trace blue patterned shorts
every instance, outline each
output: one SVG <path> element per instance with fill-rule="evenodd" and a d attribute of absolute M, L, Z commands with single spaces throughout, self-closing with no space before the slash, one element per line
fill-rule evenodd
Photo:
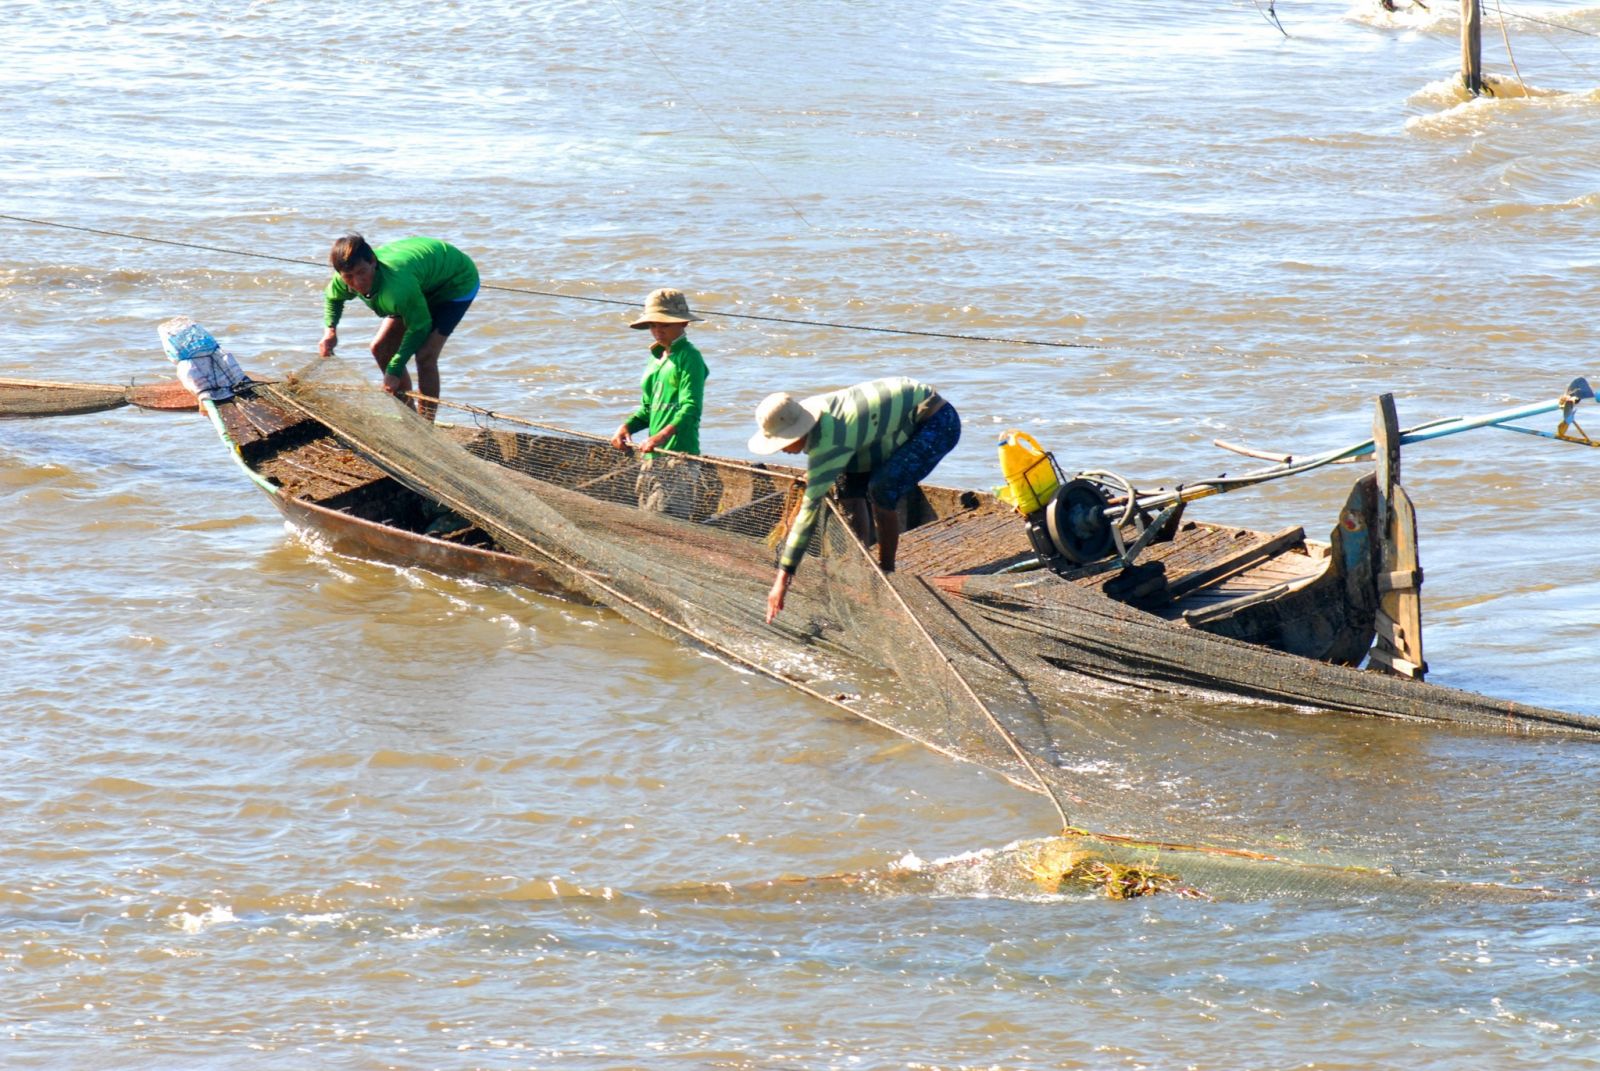
<path fill-rule="evenodd" d="M 870 474 L 867 484 L 868 494 L 874 503 L 884 509 L 893 509 L 910 490 L 928 476 L 942 459 L 958 444 L 961 431 L 960 418 L 954 406 L 947 403 L 916 430 L 912 438 L 895 451 L 884 465 Z"/>

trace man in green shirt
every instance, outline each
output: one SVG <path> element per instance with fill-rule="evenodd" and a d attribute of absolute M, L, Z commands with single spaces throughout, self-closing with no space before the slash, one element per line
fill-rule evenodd
<path fill-rule="evenodd" d="M 885 572 L 893 571 L 899 536 L 898 502 L 960 441 L 960 416 L 932 387 L 904 376 L 876 380 L 802 400 L 785 393 L 769 395 L 757 409 L 758 431 L 748 443 L 754 453 L 807 453 L 806 492 L 780 555 L 777 575 L 767 599 L 769 624 L 783 608 L 785 596 L 819 518 L 824 498 L 842 474 L 840 497 L 852 512 L 852 525 L 865 542 L 865 511 L 868 500 L 877 526 L 879 562 Z"/>
<path fill-rule="evenodd" d="M 357 297 L 384 320 L 371 345 L 371 353 L 384 374 L 384 390 L 403 398 L 413 389 L 407 364 L 415 355 L 421 395 L 439 398 L 438 358 L 447 339 L 471 305 L 479 290 L 479 276 L 472 259 L 453 246 L 437 239 L 420 237 L 401 239 L 373 249 L 360 234 L 348 234 L 334 242 L 328 260 L 335 273 L 325 289 L 324 333 L 318 349 L 323 357 L 333 353 L 338 343 L 337 328 L 345 302 Z M 418 408 L 423 417 L 433 419 L 435 405 L 424 401 Z"/>

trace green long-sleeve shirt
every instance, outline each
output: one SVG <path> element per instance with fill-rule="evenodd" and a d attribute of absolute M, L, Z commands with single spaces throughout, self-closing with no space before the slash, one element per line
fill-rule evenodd
<path fill-rule="evenodd" d="M 668 350 L 658 343 L 651 347 L 652 359 L 641 380 L 641 403 L 628 418 L 626 427 L 631 434 L 647 427 L 651 436 L 669 426 L 674 426 L 673 434 L 659 446 L 663 449 L 693 454 L 700 453 L 699 430 L 703 405 L 704 383 L 709 373 L 701 352 L 685 337 L 679 337 Z"/>
<path fill-rule="evenodd" d="M 371 294 L 359 294 L 335 273 L 325 289 L 325 327 L 337 326 L 346 302 L 357 297 L 379 317 L 397 317 L 406 327 L 400 347 L 386 370 L 391 374 L 400 375 L 434 326 L 429 306 L 472 295 L 480 284 L 476 266 L 468 256 L 447 242 L 425 237 L 411 237 L 388 243 L 374 250 L 377 262 Z"/>
<path fill-rule="evenodd" d="M 915 409 L 935 392 L 931 386 L 902 376 L 871 381 L 806 400 L 806 407 L 818 413 L 818 422 L 806 438 L 807 468 L 805 497 L 780 555 L 779 566 L 792 574 L 806 550 L 824 500 L 839 475 L 845 472 L 871 472 L 886 460 L 916 432 Z M 819 412 L 813 403 L 822 404 Z"/>

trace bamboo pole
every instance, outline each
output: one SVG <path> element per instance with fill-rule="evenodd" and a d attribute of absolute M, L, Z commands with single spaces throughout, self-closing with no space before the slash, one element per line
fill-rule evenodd
<path fill-rule="evenodd" d="M 1159 490 L 1135 493 L 1137 510 L 1158 509 L 1173 502 L 1188 502 L 1289 476 L 1301 474 L 1323 466 L 1374 454 L 1376 440 L 1369 440 L 1296 460 L 1291 454 L 1289 462 L 1232 477 L 1222 476 L 1181 486 L 1176 490 Z M 1476 417 L 1462 416 L 1431 421 L 1400 432 L 1397 441 L 1403 446 L 1486 427 L 1497 427 L 1542 435 L 1546 433 L 1510 426 L 1510 421 L 1560 410 L 1563 414 L 1563 429 L 1569 425 L 1576 406 L 1596 396 L 1587 381 L 1580 377 L 1571 381 L 1563 395 L 1552 401 L 1516 407 Z M 1106 516 L 1114 518 L 1129 511 L 1127 503 L 1119 502 L 1106 508 Z M 1567 441 L 1590 442 L 1585 438 L 1569 437 Z"/>
<path fill-rule="evenodd" d="M 1461 0 L 1462 81 L 1469 93 L 1475 97 L 1481 94 L 1483 87 L 1481 57 L 1481 9 L 1480 0 Z"/>

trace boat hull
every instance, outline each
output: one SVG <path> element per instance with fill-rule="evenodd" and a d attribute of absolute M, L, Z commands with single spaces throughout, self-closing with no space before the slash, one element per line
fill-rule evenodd
<path fill-rule="evenodd" d="M 493 550 L 453 543 L 356 517 L 346 513 L 274 493 L 271 500 L 291 525 L 317 534 L 337 553 L 404 566 L 423 568 L 446 576 L 523 587 L 546 594 L 589 600 L 558 581 L 545 566 L 527 559 Z"/>

